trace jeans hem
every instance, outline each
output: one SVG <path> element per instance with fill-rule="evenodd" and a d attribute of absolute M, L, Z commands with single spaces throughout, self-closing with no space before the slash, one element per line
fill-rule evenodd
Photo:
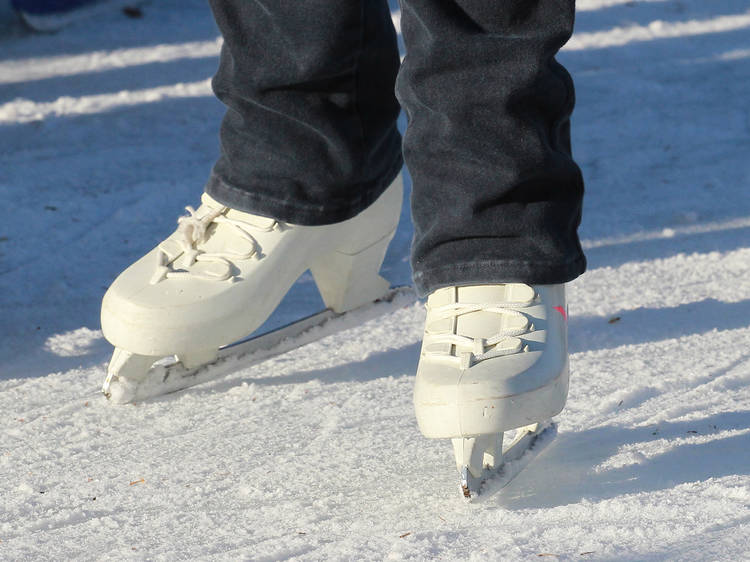
<path fill-rule="evenodd" d="M 572 281 L 586 270 L 586 257 L 582 254 L 572 261 L 560 264 L 559 262 L 533 262 L 513 260 L 485 260 L 477 262 L 455 264 L 415 269 L 413 277 L 418 295 L 422 298 L 443 287 L 511 283 L 542 284 L 558 284 Z"/>
<path fill-rule="evenodd" d="M 364 184 L 350 185 L 350 190 L 358 195 L 347 204 L 334 207 L 326 204 L 314 204 L 270 197 L 266 195 L 259 195 L 250 188 L 242 188 L 232 185 L 212 173 L 206 185 L 205 192 L 222 204 L 241 211 L 256 214 L 289 223 L 307 226 L 317 226 L 337 223 L 352 218 L 370 206 L 387 188 L 392 183 L 403 167 L 403 160 L 399 157 L 382 179 Z"/>

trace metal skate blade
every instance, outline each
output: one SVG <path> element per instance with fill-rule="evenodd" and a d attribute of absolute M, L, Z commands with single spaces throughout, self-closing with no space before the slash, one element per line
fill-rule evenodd
<path fill-rule="evenodd" d="M 146 399 L 181 390 L 205 382 L 212 381 L 239 368 L 245 368 L 269 358 L 300 347 L 342 330 L 347 329 L 391 311 L 398 307 L 413 303 L 417 299 L 412 288 L 403 286 L 393 288 L 374 302 L 344 313 L 338 314 L 328 309 L 265 333 L 247 338 L 220 348 L 217 353 L 197 353 L 187 359 L 188 367 L 175 356 L 153 357 L 144 365 L 129 357 L 128 352 L 121 351 L 116 362 L 110 365 L 102 391 L 111 403 L 124 403 Z M 127 359 L 135 368 L 125 369 L 119 364 Z"/>
<path fill-rule="evenodd" d="M 496 468 L 484 468 L 480 476 L 476 477 L 470 471 L 468 466 L 463 466 L 459 473 L 460 484 L 463 497 L 470 501 L 480 494 L 485 486 L 491 484 L 493 490 L 498 491 L 507 486 L 537 455 L 540 451 L 542 442 L 549 442 L 556 432 L 556 425 L 549 421 L 517 429 L 509 446 L 503 448 L 502 463 Z"/>
<path fill-rule="evenodd" d="M 113 387 L 116 386 L 120 379 L 126 379 L 134 381 L 139 381 L 146 378 L 153 363 L 160 358 L 156 357 L 136 354 L 120 348 L 115 348 L 107 369 L 107 375 L 102 387 L 102 393 L 110 400 L 113 393 Z"/>
<path fill-rule="evenodd" d="M 478 495 L 483 483 L 483 478 L 474 477 L 471 473 L 468 466 L 463 466 L 460 472 L 460 483 L 462 492 L 465 499 L 470 500 L 474 496 Z"/>

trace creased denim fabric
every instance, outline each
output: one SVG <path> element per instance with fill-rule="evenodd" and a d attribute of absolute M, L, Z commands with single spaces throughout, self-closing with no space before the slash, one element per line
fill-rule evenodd
<path fill-rule="evenodd" d="M 329 224 L 349 218 L 368 206 L 387 187 L 402 166 L 401 141 L 395 125 L 400 101 L 409 119 L 402 150 L 413 181 L 411 206 L 415 232 L 412 255 L 415 285 L 422 296 L 442 286 L 506 282 L 559 283 L 573 279 L 586 269 L 576 230 L 580 221 L 583 179 L 571 156 L 569 119 L 575 102 L 572 79 L 554 57 L 573 32 L 574 0 L 402 0 L 401 24 L 407 55 L 400 68 L 396 38 L 386 0 L 210 0 L 225 42 L 213 84 L 215 93 L 229 107 L 221 127 L 221 155 L 205 188 L 212 196 L 230 206 L 299 224 Z"/>
<path fill-rule="evenodd" d="M 395 124 L 400 108 L 392 90 L 399 64 L 395 32 L 387 3 L 353 0 L 211 0 L 212 9 L 224 39 L 219 68 L 213 80 L 214 92 L 229 107 L 221 127 L 221 156 L 214 168 L 206 190 L 216 199 L 231 206 L 299 224 L 328 224 L 349 218 L 368 206 L 380 195 L 402 167 L 401 139 Z"/>

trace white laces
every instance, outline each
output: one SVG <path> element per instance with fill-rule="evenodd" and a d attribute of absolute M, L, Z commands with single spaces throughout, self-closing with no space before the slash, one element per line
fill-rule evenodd
<path fill-rule="evenodd" d="M 180 251 L 175 255 L 171 255 L 161 244 L 158 249 L 156 270 L 151 280 L 151 284 L 155 284 L 165 279 L 190 278 L 218 281 L 233 279 L 233 260 L 260 259 L 260 247 L 250 231 L 269 232 L 281 226 L 277 221 L 270 221 L 265 225 L 252 224 L 248 222 L 227 217 L 223 214 L 230 208 L 223 206 L 214 208 L 207 206 L 208 212 L 201 217 L 196 210 L 189 206 L 185 208 L 190 215 L 178 218 L 178 228 L 175 236 L 167 240 L 177 242 Z M 240 237 L 249 242 L 249 250 L 242 252 L 221 251 L 217 252 L 207 252 L 200 249 L 199 245 L 207 240 L 209 227 L 213 224 L 225 224 L 231 226 Z M 200 262 L 214 265 L 214 267 L 202 268 L 190 268 L 195 264 Z M 181 269 L 177 270 L 171 267 L 181 255 L 180 263 Z"/>
<path fill-rule="evenodd" d="M 460 316 L 477 312 L 491 312 L 522 320 L 486 338 L 465 336 L 455 333 L 455 328 L 450 332 L 441 331 L 431 333 L 429 326 L 425 335 L 425 354 L 458 360 L 462 371 L 483 360 L 517 353 L 523 349 L 523 343 L 517 336 L 527 333 L 532 327 L 527 316 L 517 309 L 530 306 L 534 302 L 535 296 L 527 300 L 521 301 L 475 303 L 452 303 L 435 307 L 430 309 L 430 325 L 441 320 L 452 319 L 452 327 L 456 325 L 456 319 Z M 456 353 L 447 352 L 444 346 L 438 350 L 434 350 L 435 344 L 450 344 Z"/>

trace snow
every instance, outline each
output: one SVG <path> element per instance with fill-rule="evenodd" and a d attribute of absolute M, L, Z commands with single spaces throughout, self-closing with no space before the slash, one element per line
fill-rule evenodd
<path fill-rule="evenodd" d="M 27 35 L 15 29 L 0 40 L 0 362 L 0 560 L 263 560 L 434 559 L 501 560 L 747 560 L 750 549 L 750 120 L 747 103 L 750 80 L 750 14 L 746 0 L 579 0 L 577 33 L 560 57 L 577 80 L 578 104 L 573 123 L 574 148 L 588 184 L 581 234 L 591 270 L 570 285 L 571 394 L 554 439 L 511 485 L 466 504 L 459 496 L 450 443 L 422 439 L 412 414 L 411 393 L 424 314 L 420 303 L 202 386 L 133 405 L 111 406 L 98 394 L 110 351 L 99 330 L 98 309 L 102 293 L 117 273 L 170 232 L 185 205 L 195 205 L 217 151 L 217 129 L 223 110 L 208 88 L 220 41 L 204 1 L 164 0 L 145 5 L 143 19 L 131 20 L 112 10 L 53 35 Z M 311 278 L 305 274 L 267 326 L 278 325 L 320 306 Z M 406 210 L 383 271 L 395 284 L 409 283 L 408 255 L 411 227 Z"/>

